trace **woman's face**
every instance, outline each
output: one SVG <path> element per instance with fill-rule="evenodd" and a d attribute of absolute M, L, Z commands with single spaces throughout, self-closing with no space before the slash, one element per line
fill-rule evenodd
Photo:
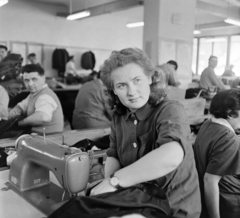
<path fill-rule="evenodd" d="M 117 95 L 122 104 L 127 107 L 130 111 L 134 112 L 146 104 L 149 98 L 150 92 L 150 85 L 152 81 L 150 76 L 145 75 L 144 71 L 139 65 L 132 63 L 131 63 L 121 67 L 120 67 L 114 70 L 111 74 L 111 78 L 113 82 L 113 90 L 115 94 L 116 95 Z"/>

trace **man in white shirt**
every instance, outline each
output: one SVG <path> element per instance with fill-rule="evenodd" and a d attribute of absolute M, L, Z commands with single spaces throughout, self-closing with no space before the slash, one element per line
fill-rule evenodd
<path fill-rule="evenodd" d="M 30 64 L 24 66 L 22 70 L 24 82 L 26 87 L 30 92 L 30 93 L 26 99 L 19 103 L 11 110 L 9 114 L 9 118 L 13 118 L 19 115 L 24 115 L 27 117 L 19 122 L 19 126 L 32 126 L 32 132 L 41 133 L 55 133 L 63 131 L 63 114 L 61 104 L 58 98 L 55 93 L 51 90 L 45 82 L 45 77 L 43 68 L 40 65 Z"/>
<path fill-rule="evenodd" d="M 209 59 L 209 63 L 207 68 L 205 68 L 201 75 L 200 80 L 200 87 L 210 91 L 215 87 L 217 87 L 218 90 L 225 90 L 226 88 L 223 83 L 216 75 L 214 71 L 215 67 L 216 67 L 218 62 L 218 58 L 215 56 L 210 56 Z"/>

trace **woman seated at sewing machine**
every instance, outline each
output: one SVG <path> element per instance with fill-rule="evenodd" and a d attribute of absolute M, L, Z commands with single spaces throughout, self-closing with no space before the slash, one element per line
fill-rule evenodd
<path fill-rule="evenodd" d="M 195 142 L 194 149 L 199 176 L 203 207 L 201 217 L 219 217 L 223 218 L 227 217 L 232 218 L 240 218 L 240 151 L 239 138 L 235 132 L 238 132 L 240 128 L 240 90 L 236 89 L 228 89 L 230 90 L 225 90 L 218 93 L 213 97 L 210 108 L 210 112 L 213 116 L 212 120 L 207 120 L 201 127 Z"/>
<path fill-rule="evenodd" d="M 154 65 L 144 52 L 136 48 L 129 48 L 118 51 L 114 51 L 109 58 L 105 62 L 101 74 L 101 79 L 106 86 L 112 101 L 112 106 L 115 108 L 113 118 L 110 137 L 110 148 L 107 153 L 108 155 L 105 166 L 105 179 L 91 190 L 91 198 L 86 201 L 95 207 L 91 214 L 105 212 L 111 215 L 111 210 L 114 215 L 128 208 L 129 213 L 133 211 L 149 217 L 161 217 L 161 213 L 165 217 L 179 217 L 198 218 L 201 210 L 200 195 L 198 184 L 198 180 L 190 138 L 190 131 L 186 115 L 183 107 L 179 102 L 165 98 L 165 91 L 162 85 L 162 79 Z"/>

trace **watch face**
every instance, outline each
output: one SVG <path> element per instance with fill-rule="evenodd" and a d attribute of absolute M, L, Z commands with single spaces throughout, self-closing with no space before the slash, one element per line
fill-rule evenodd
<path fill-rule="evenodd" d="M 111 181 L 112 186 L 117 186 L 119 183 L 119 181 L 117 177 L 113 177 L 112 176 Z"/>

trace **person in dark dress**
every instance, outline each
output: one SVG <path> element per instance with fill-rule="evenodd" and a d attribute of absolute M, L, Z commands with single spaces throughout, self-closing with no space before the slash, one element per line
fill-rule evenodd
<path fill-rule="evenodd" d="M 113 51 L 110 57 L 104 63 L 101 73 L 101 78 L 108 90 L 112 105 L 114 109 L 110 138 L 110 147 L 107 153 L 107 158 L 105 166 L 105 179 L 98 185 L 92 189 L 91 195 L 97 197 L 104 193 L 116 192 L 116 196 L 122 189 L 138 186 L 140 184 L 149 184 L 149 190 L 154 190 L 163 191 L 167 197 L 170 208 L 170 216 L 177 217 L 181 217 L 196 218 L 200 216 L 201 206 L 198 179 L 190 137 L 190 129 L 188 123 L 187 117 L 182 104 L 175 100 L 171 100 L 167 99 L 162 78 L 159 77 L 158 70 L 144 52 L 136 48 L 128 48 L 120 51 Z M 133 198 L 131 203 L 134 205 L 143 202 L 151 204 L 155 204 L 159 208 L 161 204 L 160 197 L 157 204 L 153 199 L 139 195 L 137 200 Z"/>
<path fill-rule="evenodd" d="M 210 112 L 214 117 L 206 121 L 201 127 L 195 142 L 194 149 L 198 172 L 199 172 L 200 187 L 202 196 L 202 202 L 203 208 L 201 217 L 206 218 L 208 217 L 213 218 L 235 218 L 240 217 L 240 144 L 239 137 L 234 133 L 240 129 L 240 90 L 236 89 L 228 89 L 230 90 L 225 90 L 218 93 L 213 97 L 210 108 Z"/>

